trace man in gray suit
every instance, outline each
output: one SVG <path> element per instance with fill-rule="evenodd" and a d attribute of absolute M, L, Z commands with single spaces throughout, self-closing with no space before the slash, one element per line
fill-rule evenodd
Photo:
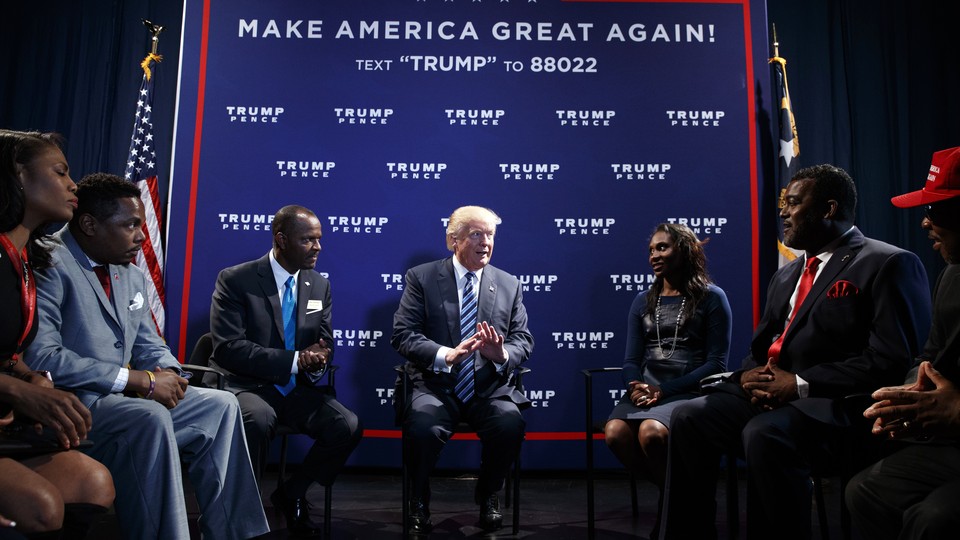
<path fill-rule="evenodd" d="M 59 386 L 74 391 L 91 412 L 95 426 L 88 436 L 95 443 L 88 453 L 108 467 L 113 475 L 117 495 L 115 504 L 123 535 L 132 539 L 190 539 L 181 475 L 181 461 L 185 463 L 201 509 L 199 525 L 204 538 L 237 539 L 253 537 L 269 531 L 249 459 L 237 399 L 229 392 L 189 387 L 179 364 L 156 331 L 146 298 L 146 277 L 131 263 L 145 239 L 141 227 L 145 217 L 137 186 L 111 174 L 93 174 L 78 183 L 78 207 L 71 222 L 56 234 L 52 268 L 38 274 L 39 333 L 25 356 L 32 368 L 52 371 Z"/>
<path fill-rule="evenodd" d="M 425 534 L 431 530 L 429 507 L 429 475 L 443 447 L 461 418 L 473 425 L 482 441 L 481 468 L 475 494 L 480 510 L 480 525 L 489 532 L 503 526 L 497 493 L 502 487 L 511 463 L 515 460 L 524 436 L 525 423 L 519 411 L 529 406 L 529 400 L 514 386 L 514 370 L 529 358 L 535 342 L 528 330 L 520 283 L 515 277 L 490 265 L 499 217 L 489 209 L 466 205 L 454 211 L 448 222 L 446 241 L 452 257 L 414 267 L 406 272 L 404 292 L 394 318 L 392 345 L 407 361 L 404 368 L 411 383 L 410 394 L 397 402 L 405 407 L 398 413 L 411 440 L 410 467 L 412 474 L 409 515 L 411 531 Z"/>
<path fill-rule="evenodd" d="M 214 348 L 213 363 L 227 374 L 227 389 L 235 393 L 241 405 L 248 444 L 258 480 L 265 463 L 270 442 L 279 425 L 289 426 L 315 439 L 299 470 L 270 496 L 275 507 L 283 511 L 289 532 L 301 535 L 315 535 L 320 532 L 310 519 L 306 492 L 314 481 L 326 486 L 331 485 L 345 462 L 363 436 L 358 417 L 336 400 L 331 388 L 317 385 L 324 366 L 331 361 L 334 352 L 331 322 L 332 305 L 329 281 L 314 270 L 320 250 L 321 224 L 313 212 L 301 206 L 291 205 L 279 209 L 272 222 L 273 248 L 263 257 L 220 271 L 210 308 L 210 324 Z"/>

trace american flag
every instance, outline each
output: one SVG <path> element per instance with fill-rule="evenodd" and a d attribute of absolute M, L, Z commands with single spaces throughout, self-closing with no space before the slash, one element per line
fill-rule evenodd
<path fill-rule="evenodd" d="M 768 61 L 773 65 L 777 97 L 779 105 L 779 119 L 778 173 L 777 178 L 778 183 L 777 198 L 778 208 L 782 208 L 783 196 L 787 185 L 798 168 L 799 145 L 796 126 L 787 82 L 786 69 L 786 60 L 778 55 L 778 45 L 774 28 L 774 36 L 775 56 Z M 778 233 L 778 244 L 779 266 L 783 266 L 798 257 L 798 252 L 783 244 L 782 228 Z"/>
<path fill-rule="evenodd" d="M 161 215 L 158 188 L 156 151 L 152 119 L 153 80 L 150 66 L 161 59 L 157 54 L 149 54 L 141 64 L 144 74 L 137 99 L 137 107 L 124 177 L 139 187 L 146 217 L 143 227 L 145 239 L 136 259 L 136 264 L 147 276 L 148 300 L 159 334 L 163 337 L 165 326 L 165 294 L 163 282 L 164 257 L 161 239 Z"/>

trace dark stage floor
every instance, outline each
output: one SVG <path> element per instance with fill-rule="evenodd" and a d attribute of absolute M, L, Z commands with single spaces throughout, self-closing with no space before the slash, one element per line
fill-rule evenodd
<path fill-rule="evenodd" d="M 346 470 L 341 476 L 333 490 L 332 535 L 333 540 L 401 538 L 401 500 L 399 471 Z M 529 471 L 522 477 L 520 530 L 518 538 L 559 540 L 587 538 L 586 482 L 582 473 Z M 596 538 L 610 540 L 648 537 L 654 524 L 658 491 L 649 483 L 639 484 L 639 516 L 632 516 L 628 482 L 624 473 L 616 471 L 599 472 L 596 487 L 597 507 Z M 433 480 L 431 509 L 435 529 L 429 538 L 510 538 L 511 509 L 503 509 L 505 529 L 496 534 L 486 534 L 477 527 L 478 508 L 472 501 L 474 482 L 473 476 L 448 473 Z M 840 531 L 838 480 L 824 480 L 825 504 L 829 514 L 830 538 L 842 538 Z M 267 515 L 273 532 L 261 537 L 267 539 L 287 538 L 282 516 L 274 512 L 268 496 L 276 484 L 276 473 L 268 473 L 264 483 Z M 106 516 L 95 527 L 89 538 L 108 540 L 120 537 L 114 516 Z M 718 526 L 721 538 L 730 537 L 726 519 L 725 487 L 722 482 L 718 490 Z M 322 523 L 323 489 L 314 487 L 308 495 L 313 505 L 312 516 L 317 523 Z M 193 497 L 188 492 L 188 502 L 193 538 L 199 538 L 196 528 L 198 513 Z M 741 521 L 745 506 L 744 481 L 739 481 Z M 812 521 L 815 539 L 821 537 L 814 507 Z"/>

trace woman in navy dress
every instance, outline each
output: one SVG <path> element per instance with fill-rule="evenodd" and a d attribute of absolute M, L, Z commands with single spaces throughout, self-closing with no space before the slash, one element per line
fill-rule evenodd
<path fill-rule="evenodd" d="M 649 261 L 656 279 L 648 290 L 636 295 L 628 314 L 626 350 L 622 373 L 625 391 L 621 400 L 614 408 L 605 426 L 606 444 L 631 473 L 650 480 L 662 490 L 665 482 L 668 437 L 671 413 L 676 406 L 698 394 L 700 379 L 725 370 L 731 336 L 732 320 L 731 311 L 724 291 L 712 283 L 707 273 L 703 245 L 688 227 L 678 224 L 664 223 L 656 227 L 649 243 Z"/>

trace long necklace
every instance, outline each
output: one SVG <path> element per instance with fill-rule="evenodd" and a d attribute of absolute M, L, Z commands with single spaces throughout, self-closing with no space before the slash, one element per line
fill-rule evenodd
<path fill-rule="evenodd" d="M 661 296 L 658 295 L 655 313 L 657 340 L 657 345 L 662 358 L 666 359 L 670 359 L 674 354 L 676 347 L 679 330 L 682 320 L 683 313 L 686 300 L 685 296 L 683 297 L 678 311 L 674 338 L 669 353 L 664 352 L 661 339 L 660 332 Z"/>

